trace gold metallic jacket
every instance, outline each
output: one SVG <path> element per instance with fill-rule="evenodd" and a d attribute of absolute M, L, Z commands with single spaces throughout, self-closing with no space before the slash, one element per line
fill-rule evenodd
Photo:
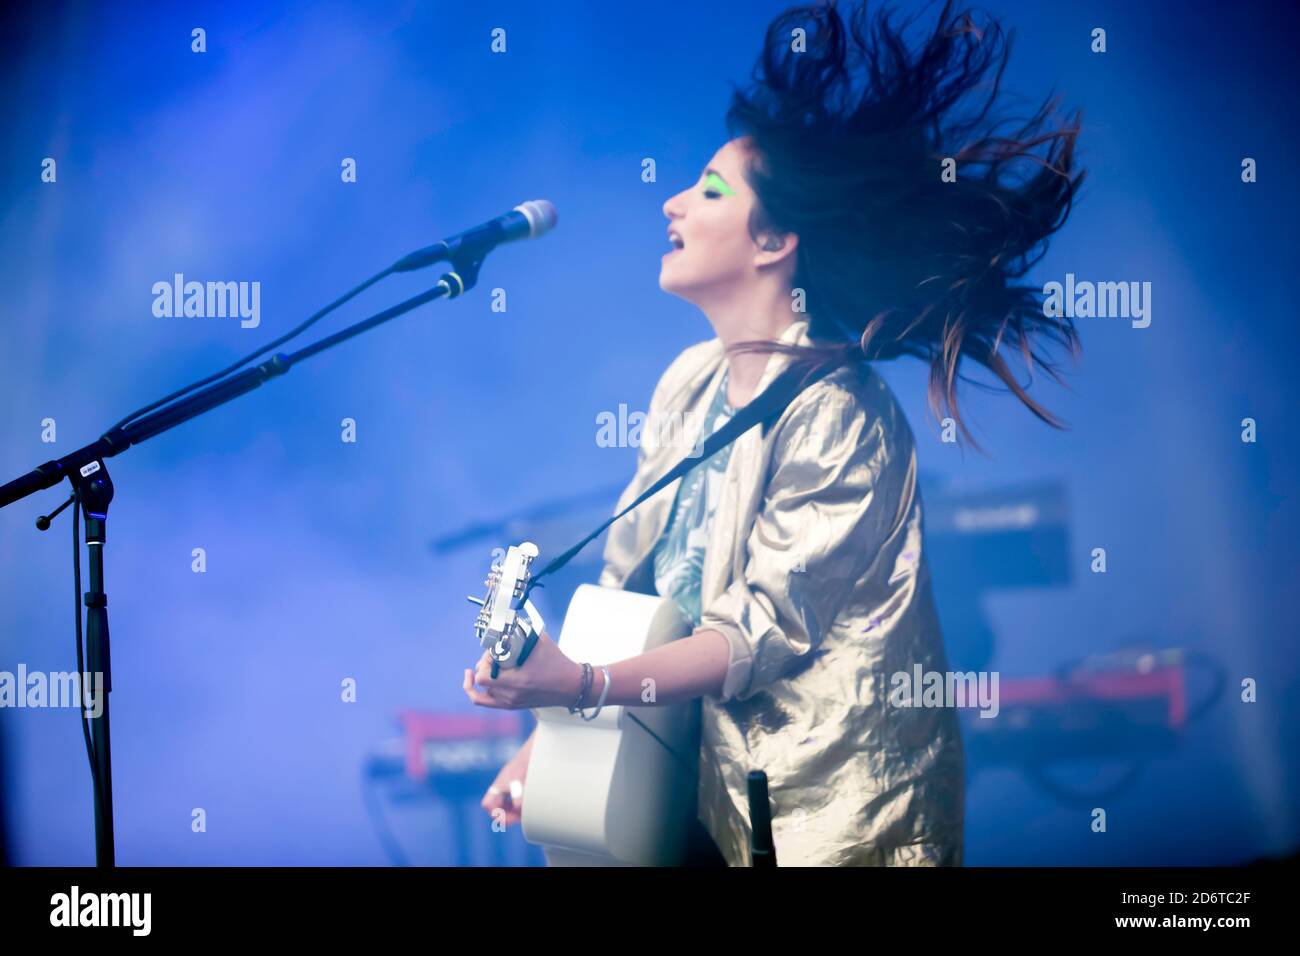
<path fill-rule="evenodd" d="M 964 761 L 957 717 L 953 708 L 891 706 L 892 675 L 948 670 L 925 559 L 915 453 L 911 430 L 887 385 L 875 372 L 840 369 L 800 394 L 765 436 L 758 426 L 737 440 L 728 464 L 723 494 L 713 517 L 702 581 L 702 629 L 718 630 L 731 642 L 731 657 L 721 695 L 703 697 L 697 814 L 730 865 L 750 866 L 747 772 L 759 768 L 768 776 L 779 865 L 959 865 L 963 848 Z M 617 504 L 620 510 L 687 453 L 723 369 L 723 346 L 717 338 L 688 348 L 668 367 L 653 393 L 634 477 Z M 665 528 L 679 482 L 674 482 L 611 527 L 600 584 L 654 594 L 652 549 Z M 781 341 L 807 344 L 807 322 L 799 319 L 787 329 Z M 756 394 L 790 361 L 778 353 L 768 363 Z"/>

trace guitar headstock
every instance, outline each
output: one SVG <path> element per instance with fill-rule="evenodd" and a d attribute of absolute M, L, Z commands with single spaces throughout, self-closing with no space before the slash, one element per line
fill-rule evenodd
<path fill-rule="evenodd" d="M 482 648 L 489 651 L 495 663 L 501 666 L 520 666 L 545 625 L 530 600 L 525 600 L 524 595 L 531 577 L 531 565 L 540 553 L 533 542 L 525 542 L 517 546 L 510 547 L 501 563 L 492 567 L 485 582 L 486 592 L 484 599 L 467 598 L 481 607 L 473 628 Z"/>

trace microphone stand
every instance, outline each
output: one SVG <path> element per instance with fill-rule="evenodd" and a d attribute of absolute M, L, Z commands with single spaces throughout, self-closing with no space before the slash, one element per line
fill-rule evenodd
<path fill-rule="evenodd" d="M 89 570 L 88 588 L 83 597 L 86 613 L 86 672 L 81 676 L 84 683 L 87 675 L 102 674 L 97 716 L 89 718 L 91 740 L 92 776 L 95 786 L 94 814 L 97 864 L 106 867 L 115 867 L 111 774 L 111 757 L 109 723 L 109 694 L 111 690 L 111 667 L 107 599 L 104 589 L 103 562 L 108 506 L 115 490 L 106 469 L 101 465 L 98 469 L 87 466 L 73 473 L 70 478 L 84 517 Z M 83 682 L 83 704 L 89 703 Z"/>
<path fill-rule="evenodd" d="M 475 285 L 483 259 L 491 249 L 480 246 L 449 257 L 453 270 L 443 275 L 436 286 L 291 354 L 278 353 L 269 360 L 191 394 L 123 426 L 117 426 L 89 444 L 0 487 L 0 509 L 68 477 L 86 520 L 85 539 L 89 557 L 89 589 L 84 596 L 86 615 L 87 674 L 103 674 L 99 716 L 90 718 L 97 866 L 115 867 L 109 714 L 110 670 L 111 664 L 107 602 L 104 586 L 104 556 L 108 511 L 115 489 L 104 460 L 253 390 L 265 382 L 288 372 L 294 365 L 422 305 L 442 297 L 456 298 Z M 61 508 L 36 522 L 42 531 Z"/>

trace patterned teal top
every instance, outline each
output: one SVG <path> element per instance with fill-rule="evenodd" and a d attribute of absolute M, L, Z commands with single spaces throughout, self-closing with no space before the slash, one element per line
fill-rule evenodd
<path fill-rule="evenodd" d="M 659 595 L 673 598 L 689 620 L 698 627 L 701 619 L 701 580 L 711 520 L 722 492 L 723 480 L 732 447 L 728 445 L 697 466 L 681 479 L 673 508 L 666 528 L 655 547 L 654 556 L 655 584 Z M 725 424 L 736 412 L 726 401 L 728 372 L 724 370 L 720 384 L 703 420 L 702 436 L 710 436 Z"/>

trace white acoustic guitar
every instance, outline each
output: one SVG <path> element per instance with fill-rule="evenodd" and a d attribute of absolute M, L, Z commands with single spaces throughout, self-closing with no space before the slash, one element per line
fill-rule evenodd
<path fill-rule="evenodd" d="M 543 847 L 549 866 L 678 865 L 685 859 L 687 838 L 695 816 L 699 738 L 699 700 L 678 705 L 607 706 L 590 722 L 562 707 L 534 708 L 538 726 L 528 767 L 522 823 L 525 840 Z M 582 584 L 569 603 L 558 646 L 566 656 L 598 666 L 630 658 L 688 634 L 692 628 L 671 599 Z M 477 638 L 499 667 L 526 666 L 527 657 L 544 625 L 531 601 L 523 599 L 538 548 L 527 542 L 509 549 L 503 563 L 489 573 L 485 599 L 469 598 L 482 606 L 475 628 Z M 648 698 L 654 689 L 648 684 L 643 691 Z"/>

